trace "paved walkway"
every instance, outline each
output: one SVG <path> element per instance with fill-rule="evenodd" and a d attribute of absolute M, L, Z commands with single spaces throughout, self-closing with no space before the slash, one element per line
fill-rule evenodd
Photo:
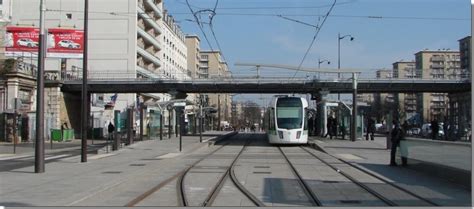
<path fill-rule="evenodd" d="M 179 138 L 174 137 L 170 139 L 138 142 L 114 152 L 98 154 L 88 154 L 88 163 L 80 163 L 80 155 L 74 155 L 63 158 L 58 158 L 46 163 L 45 168 L 45 173 L 38 174 L 34 173 L 34 165 L 32 161 L 29 166 L 13 170 L 0 172 L 0 206 L 85 206 L 89 205 L 104 206 L 122 206 L 145 191 L 147 187 L 154 186 L 151 182 L 162 181 L 187 166 L 186 163 L 175 165 L 173 160 L 169 161 L 161 161 L 161 159 L 170 159 L 183 157 L 195 150 L 208 149 L 208 143 L 199 143 L 199 136 L 184 136 L 182 142 L 183 151 L 179 153 Z M 122 192 L 123 198 L 100 196 L 101 192 L 112 189 Z M 13 159 L 0 159 L 0 163 L 5 164 Z M 203 137 L 204 141 L 212 140 L 216 137 Z"/>
<path fill-rule="evenodd" d="M 454 184 L 443 179 L 431 175 L 425 172 L 421 172 L 411 168 L 413 165 L 409 165 L 405 167 L 400 166 L 394 167 L 388 165 L 390 161 L 390 150 L 386 148 L 386 137 L 382 136 L 377 136 L 374 141 L 358 140 L 353 142 L 348 140 L 333 139 L 318 137 L 310 137 L 310 142 L 315 144 L 320 148 L 328 153 L 346 161 L 350 162 L 364 169 L 377 174 L 388 180 L 421 196 L 426 197 L 443 206 L 471 206 L 471 193 L 470 189 L 471 185 L 462 185 Z"/>

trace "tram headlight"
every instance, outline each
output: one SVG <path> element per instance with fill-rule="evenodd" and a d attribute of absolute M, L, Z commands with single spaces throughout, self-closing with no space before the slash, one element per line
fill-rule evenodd
<path fill-rule="evenodd" d="M 283 131 L 278 131 L 279 138 L 282 139 L 283 139 Z"/>
<path fill-rule="evenodd" d="M 301 135 L 301 131 L 297 131 L 297 133 L 296 138 L 299 139 Z"/>

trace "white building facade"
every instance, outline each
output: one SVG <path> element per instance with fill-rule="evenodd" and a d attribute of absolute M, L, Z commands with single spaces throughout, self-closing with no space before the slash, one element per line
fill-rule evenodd
<path fill-rule="evenodd" d="M 145 78 L 150 79 L 161 79 L 186 80 L 190 78 L 187 68 L 187 51 L 184 34 L 171 16 L 164 12 L 162 0 L 99 0 L 89 2 L 88 63 L 89 78 L 112 80 L 116 78 L 125 79 Z M 82 30 L 84 23 L 84 0 L 48 0 L 44 2 L 46 7 L 45 22 L 45 29 L 57 28 Z M 8 24 L 21 27 L 39 27 L 39 0 L 29 0 L 13 1 L 3 0 L 0 7 L 2 13 L 12 17 Z M 140 103 L 155 104 L 173 99 L 169 94 L 118 94 L 115 104 L 114 110 L 123 111 L 127 108 L 137 108 Z M 91 111 L 95 118 L 94 127 L 103 127 L 105 123 L 113 118 L 113 110 L 104 110 L 104 105 L 111 101 L 113 94 L 93 94 L 92 99 L 92 107 Z M 46 58 L 45 65 L 45 71 L 59 71 L 64 70 L 81 75 L 82 67 L 82 59 L 76 59 Z M 66 122 L 77 119 L 56 117 L 53 128 L 57 128 L 67 120 Z M 36 60 L 32 59 L 30 63 L 36 65 Z M 4 8 L 12 8 L 6 13 Z M 32 105 L 34 111 L 35 105 Z"/>

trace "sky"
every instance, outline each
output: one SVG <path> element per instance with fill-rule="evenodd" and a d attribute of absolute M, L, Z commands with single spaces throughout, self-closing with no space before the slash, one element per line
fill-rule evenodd
<path fill-rule="evenodd" d="M 255 71 L 250 67 L 234 66 L 236 62 L 280 64 L 307 67 L 318 67 L 318 59 L 329 60 L 331 64 L 323 63 L 320 67 L 337 69 L 338 55 L 338 33 L 355 37 L 352 42 L 348 37 L 341 40 L 341 68 L 351 68 L 362 69 L 366 77 L 374 76 L 377 69 L 391 69 L 393 62 L 402 60 L 409 61 L 415 59 L 414 54 L 423 49 L 437 50 L 442 49 L 459 50 L 458 40 L 471 34 L 471 9 L 469 0 L 338 0 L 324 22 L 324 18 L 334 1 L 328 0 L 188 0 L 193 10 L 212 10 L 217 3 L 216 13 L 212 20 L 212 28 L 216 38 L 212 34 L 209 24 L 209 13 L 202 13 L 200 20 L 203 24 L 203 30 L 211 43 L 210 47 L 197 24 L 185 0 L 164 0 L 164 6 L 176 20 L 186 34 L 197 34 L 201 39 L 201 49 L 221 49 L 230 69 L 234 76 L 255 75 Z M 262 69 L 260 74 L 268 76 L 284 74 L 294 75 L 294 71 Z M 310 45 L 317 29 L 307 24 L 321 26 L 311 48 Z M 276 16 L 278 15 L 295 20 L 293 21 Z M 304 76 L 304 72 L 298 72 L 298 76 Z"/>

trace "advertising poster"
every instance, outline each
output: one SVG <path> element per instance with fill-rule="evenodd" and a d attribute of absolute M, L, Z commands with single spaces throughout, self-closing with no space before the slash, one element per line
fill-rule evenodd
<path fill-rule="evenodd" d="M 5 39 L 4 42 L 6 54 L 8 56 L 37 56 L 39 43 L 39 29 L 32 27 L 24 27 L 8 26 L 6 29 Z"/>
<path fill-rule="evenodd" d="M 83 58 L 83 43 L 84 33 L 82 30 L 68 29 L 48 29 L 47 45 L 48 43 L 47 57 L 56 58 Z"/>
<path fill-rule="evenodd" d="M 83 43 L 84 33 L 82 30 L 68 29 L 49 29 L 47 39 L 47 52 L 46 56 L 50 58 L 76 58 L 81 59 L 83 56 Z M 37 57 L 39 44 L 39 28 L 28 27 L 7 26 L 4 42 L 6 56 L 12 56 Z"/>

